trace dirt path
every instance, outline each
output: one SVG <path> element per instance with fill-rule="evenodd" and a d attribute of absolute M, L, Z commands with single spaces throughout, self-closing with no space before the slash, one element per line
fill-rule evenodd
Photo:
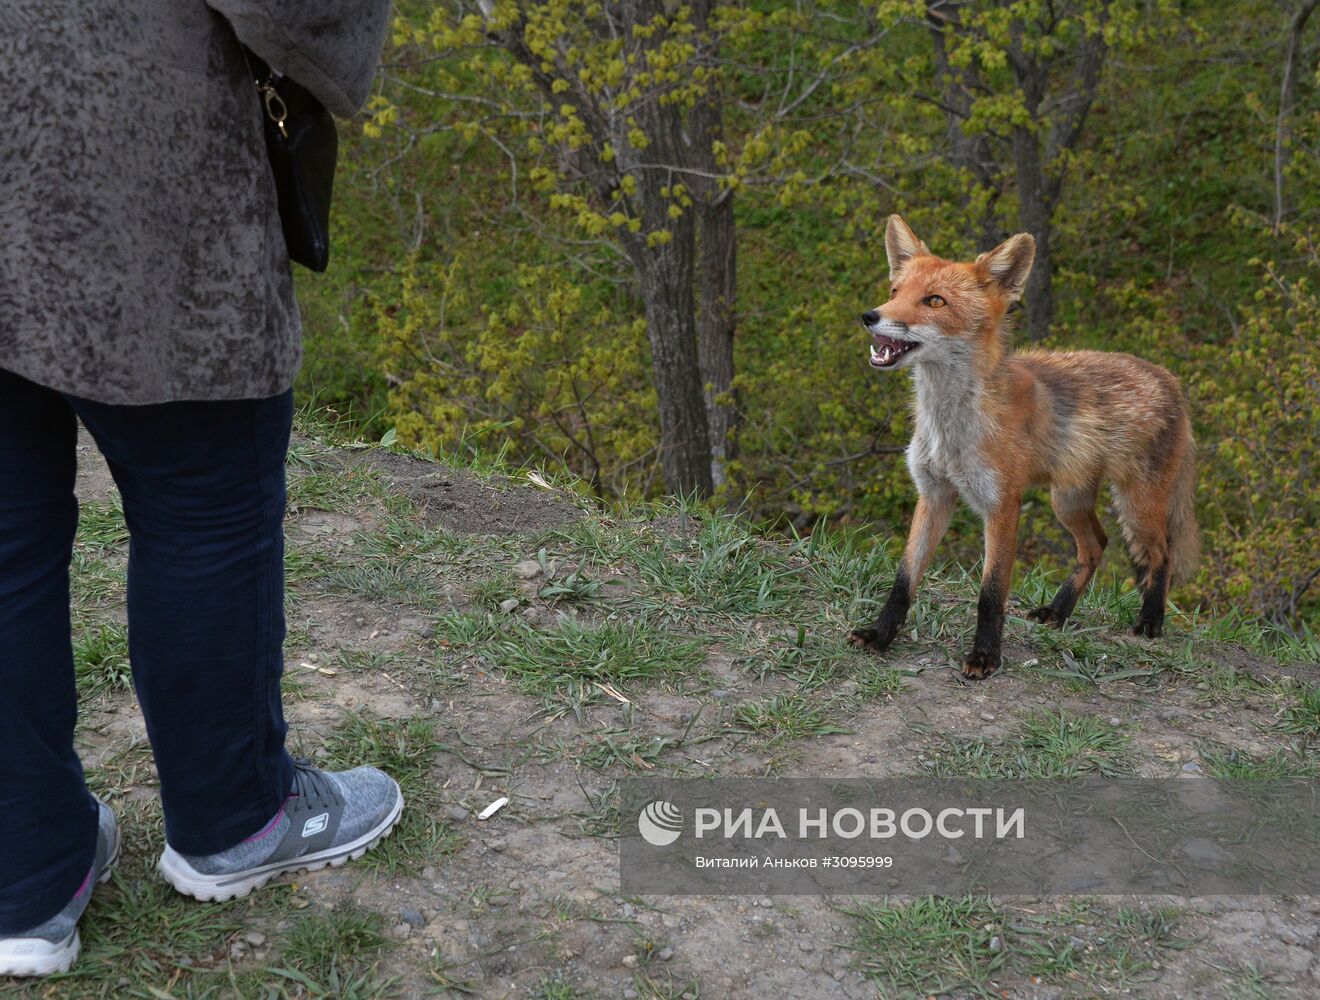
<path fill-rule="evenodd" d="M 405 996 L 790 998 L 900 996 L 1100 997 L 1312 997 L 1320 994 L 1320 898 L 996 899 L 981 914 L 976 941 L 946 948 L 903 898 L 888 903 L 912 921 L 898 938 L 867 938 L 858 908 L 884 901 L 809 897 L 620 897 L 611 810 L 613 783 L 631 773 L 877 777 L 958 766 L 960 747 L 1010 743 L 1040 712 L 1100 727 L 1133 773 L 1153 776 L 1221 767 L 1225 759 L 1310 774 L 1317 763 L 1304 691 L 1317 680 L 1315 664 L 1282 661 L 1184 630 L 1158 645 L 1120 636 L 1121 597 L 1083 607 L 1080 630 L 1044 638 L 1019 619 L 1010 621 L 1007 669 L 984 684 L 965 685 L 948 666 L 972 613 L 965 589 L 946 579 L 914 613 L 914 636 L 881 665 L 834 642 L 855 609 L 845 583 L 861 555 L 793 553 L 677 510 L 629 520 L 604 516 L 570 493 L 475 475 L 376 450 L 335 450 L 300 438 L 292 455 L 286 703 L 294 747 L 330 764 L 378 761 L 399 776 L 411 801 L 404 822 L 372 862 L 295 878 L 226 908 L 174 900 L 149 870 L 161 843 L 153 772 L 138 711 L 111 654 L 83 651 L 85 705 L 79 736 L 93 786 L 111 798 L 129 833 L 124 869 L 96 898 L 85 925 L 86 955 L 69 980 L 19 989 L 17 995 Z M 114 488 L 93 449 L 80 450 L 79 492 L 85 508 L 74 614 L 84 636 L 101 621 L 122 622 L 123 535 L 115 532 Z M 475 813 L 503 795 L 510 803 L 485 822 Z M 872 580 L 859 597 L 868 601 L 886 581 Z M 1120 665 L 1135 677 L 1104 681 Z"/>

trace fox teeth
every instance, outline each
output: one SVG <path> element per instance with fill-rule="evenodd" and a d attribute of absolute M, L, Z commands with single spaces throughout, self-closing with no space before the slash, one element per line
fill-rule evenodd
<path fill-rule="evenodd" d="M 889 364 L 893 356 L 893 350 L 887 345 L 881 349 L 877 349 L 873 343 L 870 347 L 870 354 L 872 362 L 877 362 L 882 365 Z"/>

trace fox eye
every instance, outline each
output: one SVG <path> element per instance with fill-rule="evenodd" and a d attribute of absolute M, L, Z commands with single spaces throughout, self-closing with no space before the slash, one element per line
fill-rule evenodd
<path fill-rule="evenodd" d="M 922 304 L 932 308 L 939 308 L 945 306 L 946 302 L 944 298 L 938 295 L 930 295 L 922 299 Z"/>
<path fill-rule="evenodd" d="M 893 286 L 891 289 L 891 293 L 890 298 L 891 300 L 896 297 L 898 290 L 898 286 Z"/>

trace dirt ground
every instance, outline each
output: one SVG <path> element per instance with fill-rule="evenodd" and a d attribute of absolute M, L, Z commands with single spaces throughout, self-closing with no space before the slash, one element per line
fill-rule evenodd
<path fill-rule="evenodd" d="M 1177 673 L 1136 683 L 1069 685 L 1019 666 L 1046 654 L 1010 635 L 1007 669 L 983 683 L 968 685 L 948 666 L 957 648 L 898 647 L 888 662 L 903 673 L 902 688 L 885 697 L 861 698 L 855 681 L 837 677 L 824 687 L 843 732 L 772 741 L 735 724 L 738 706 L 788 691 L 793 683 L 777 673 L 758 674 L 730 642 L 708 642 L 699 675 L 689 682 L 640 685 L 557 712 L 501 668 L 500 657 L 444 636 L 445 617 L 481 610 L 473 588 L 494 577 L 507 592 L 491 615 L 516 617 L 535 630 L 572 616 L 593 621 L 646 586 L 627 564 L 596 566 L 596 578 L 621 580 L 597 603 L 580 609 L 538 596 L 549 580 L 584 559 L 562 532 L 597 514 L 578 498 L 525 483 L 492 479 L 379 450 L 336 451 L 303 441 L 305 467 L 292 462 L 293 476 L 321 475 L 326 495 L 362 467 L 403 502 L 392 514 L 379 498 L 294 502 L 287 528 L 290 550 L 304 554 L 316 571 L 290 577 L 287 710 L 293 747 L 318 758 L 350 719 L 367 719 L 390 734 L 425 722 L 430 749 L 418 756 L 417 805 L 434 822 L 434 857 L 420 834 L 401 842 L 396 864 L 349 866 L 285 879 L 278 889 L 290 906 L 245 911 L 242 925 L 183 964 L 251 972 L 279 958 L 281 938 L 305 916 L 355 909 L 377 913 L 387 943 L 371 961 L 381 989 L 398 996 L 559 997 L 855 998 L 888 995 L 868 971 L 855 934 L 854 899 L 777 896 L 623 898 L 619 893 L 616 843 L 606 835 L 610 790 L 627 773 L 875 777 L 917 773 L 950 735 L 993 742 L 1013 737 L 1015 721 L 1038 709 L 1098 718 L 1127 735 L 1138 774 L 1158 776 L 1196 768 L 1210 742 L 1263 756 L 1293 745 L 1274 725 L 1289 676 L 1315 683 L 1314 665 L 1282 663 L 1228 643 L 1214 648 L 1214 664 L 1235 678 L 1222 695 Z M 1091 900 L 1097 920 L 1069 927 L 1077 952 L 1102 954 L 1108 919 L 1121 908 L 1178 910 L 1177 935 L 1134 976 L 1030 976 L 1009 967 L 980 987 L 955 987 L 941 996 L 1203 998 L 1320 996 L 1320 900 L 1315 897 L 1194 897 Z M 142 723 L 130 692 L 119 689 L 88 701 L 82 723 L 83 752 L 90 769 L 117 767 L 113 801 L 131 819 L 149 814 L 155 789 Z M 354 589 L 343 567 L 376 557 L 391 515 L 446 537 L 447 548 L 412 561 L 391 587 Z M 81 441 L 78 493 L 84 504 L 113 501 L 113 487 L 96 451 Z M 628 733 L 664 749 L 603 762 L 595 755 L 608 734 Z M 1066 899 L 999 900 L 1009 917 L 1064 913 Z M 158 996 L 182 996 L 180 972 L 162 967 Z M 510 803 L 485 822 L 476 812 L 505 795 Z M 142 879 L 159 842 L 141 840 Z M 107 986 L 73 979 L 65 988 L 104 993 Z M 636 531 L 682 530 L 670 519 Z M 111 598 L 101 613 L 122 618 L 122 605 Z M 126 892 L 121 877 L 97 895 Z M 122 547 L 104 556 L 114 566 Z"/>

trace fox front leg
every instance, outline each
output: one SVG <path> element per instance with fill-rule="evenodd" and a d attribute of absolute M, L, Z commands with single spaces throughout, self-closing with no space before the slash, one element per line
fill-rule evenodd
<path fill-rule="evenodd" d="M 934 550 L 946 531 L 953 512 L 953 494 L 950 490 L 920 496 L 909 534 L 909 538 L 887 601 L 877 619 L 869 625 L 852 631 L 849 636 L 849 643 L 870 652 L 883 652 L 892 642 L 905 620 L 921 577 L 928 565 Z"/>
<path fill-rule="evenodd" d="M 1002 662 L 1001 651 L 1002 633 L 1016 550 L 1020 497 L 1012 496 L 998 506 L 986 520 L 986 548 L 984 576 L 978 602 L 977 625 L 972 649 L 963 660 L 962 674 L 971 679 L 984 679 L 998 670 Z"/>

